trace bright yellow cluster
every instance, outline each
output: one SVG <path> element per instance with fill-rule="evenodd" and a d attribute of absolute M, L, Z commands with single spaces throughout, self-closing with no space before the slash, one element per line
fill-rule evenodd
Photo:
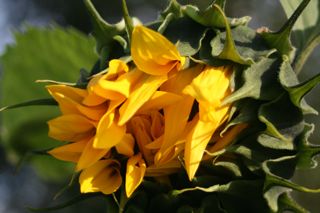
<path fill-rule="evenodd" d="M 76 163 L 76 170 L 81 172 L 79 179 L 82 193 L 99 192 L 110 194 L 116 191 L 121 185 L 123 181 L 119 168 L 126 163 L 125 187 L 128 198 L 141 183 L 145 175 L 155 177 L 168 175 L 185 168 L 190 180 L 194 177 L 206 150 L 213 152 L 219 151 L 232 142 L 235 137 L 246 125 L 235 126 L 221 136 L 221 128 L 227 121 L 231 105 L 221 105 L 222 100 L 231 93 L 230 86 L 231 67 L 213 67 L 200 64 L 185 68 L 186 57 L 181 56 L 174 44 L 160 34 L 142 26 L 136 26 L 133 31 L 132 36 L 131 55 L 134 62 L 129 65 L 120 60 L 111 60 L 107 71 L 92 77 L 86 89 L 81 89 L 64 85 L 53 85 L 46 87 L 59 105 L 62 115 L 48 122 L 49 126 L 49 135 L 57 140 L 71 142 L 66 145 L 53 149 L 49 153 L 59 159 Z"/>

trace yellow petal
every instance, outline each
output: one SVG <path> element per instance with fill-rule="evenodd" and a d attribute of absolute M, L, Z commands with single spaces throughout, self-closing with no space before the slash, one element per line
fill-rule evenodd
<path fill-rule="evenodd" d="M 175 161 L 171 161 L 165 164 L 159 165 L 152 165 L 148 167 L 147 167 L 145 176 L 152 177 L 156 177 L 169 175 L 174 173 L 180 170 L 181 168 L 181 163 L 177 160 L 173 160 Z"/>
<path fill-rule="evenodd" d="M 141 183 L 145 174 L 146 170 L 146 165 L 143 159 L 142 160 L 142 156 L 140 153 L 136 155 L 129 158 L 127 163 L 126 176 L 126 181 L 125 185 L 127 197 L 130 197 L 135 190 Z"/>
<path fill-rule="evenodd" d="M 116 150 L 118 153 L 129 157 L 134 155 L 134 139 L 132 135 L 130 134 L 125 134 L 125 135 L 119 143 L 115 146 Z"/>
<path fill-rule="evenodd" d="M 215 67 L 207 66 L 192 82 L 192 83 L 185 88 L 184 93 L 188 94 L 197 99 L 198 102 L 203 102 L 201 101 L 208 102 L 214 104 L 226 97 L 226 93 L 229 89 L 230 79 L 232 73 L 232 69 L 229 67 Z"/>
<path fill-rule="evenodd" d="M 131 54 L 134 62 L 139 69 L 149 74 L 154 75 L 165 75 L 172 70 L 178 70 L 182 67 L 185 62 L 185 58 L 181 57 L 176 47 L 167 39 L 159 33 L 142 26 L 136 26 L 132 33 L 132 37 Z"/>
<path fill-rule="evenodd" d="M 218 140 L 215 144 L 208 148 L 208 152 L 213 153 L 217 152 L 223 149 L 232 143 L 237 136 L 246 128 L 248 127 L 248 124 L 240 124 L 233 127 L 224 134 L 223 137 Z"/>
<path fill-rule="evenodd" d="M 119 169 L 120 165 L 117 161 L 108 159 L 109 160 L 102 160 L 95 163 L 95 164 L 81 172 L 79 179 L 81 193 L 100 192 L 106 194 L 110 194 L 116 191 L 120 186 L 122 182 L 121 175 Z"/>
<path fill-rule="evenodd" d="M 87 91 L 85 89 L 81 89 L 65 85 L 48 85 L 46 87 L 50 94 L 54 97 L 55 92 L 56 93 L 62 94 L 67 97 L 68 97 L 73 100 L 77 102 L 81 102 L 82 101 L 84 97 L 88 95 Z"/>
<path fill-rule="evenodd" d="M 160 149 L 162 145 L 163 141 L 163 135 L 159 137 L 150 143 L 145 146 L 146 149 Z"/>
<path fill-rule="evenodd" d="M 113 147 L 119 143 L 122 139 L 124 136 L 126 132 L 126 126 L 120 126 L 116 123 L 115 116 L 115 112 L 113 111 L 114 112 L 106 113 L 101 119 L 97 127 L 96 135 L 94 139 L 93 146 L 94 148 L 105 149 L 109 149 Z"/>
<path fill-rule="evenodd" d="M 82 101 L 87 94 L 86 90 L 76 88 L 64 85 L 51 85 L 46 87 L 52 97 L 58 102 L 60 109 L 63 114 L 73 114 L 78 112 L 76 105 L 82 102 Z"/>
<path fill-rule="evenodd" d="M 144 74 L 135 87 L 129 98 L 128 98 L 120 108 L 119 111 L 120 112 L 119 125 L 123 125 L 138 111 L 141 106 L 149 100 L 160 86 L 161 84 L 167 80 L 167 76 L 149 76 L 151 75 Z"/>
<path fill-rule="evenodd" d="M 99 81 L 103 76 L 104 75 L 97 75 L 99 76 L 95 76 L 91 79 L 90 80 L 87 86 L 88 94 L 84 99 L 82 103 L 85 105 L 90 106 L 94 106 L 99 105 L 105 102 L 106 100 L 107 99 L 102 96 L 100 96 L 95 93 L 95 88 Z"/>
<path fill-rule="evenodd" d="M 129 72 L 127 65 L 121 62 L 122 66 L 117 63 L 111 63 L 121 60 L 111 60 L 109 70 L 107 74 L 95 76 L 93 79 L 91 79 L 88 85 L 88 89 L 90 94 L 95 94 L 100 97 L 103 97 L 104 99 L 113 100 L 122 99 L 120 98 L 128 97 L 130 93 L 133 86 L 142 73 L 142 72 L 135 69 Z"/>
<path fill-rule="evenodd" d="M 211 138 L 212 135 L 218 126 L 216 123 L 208 122 L 204 122 L 200 120 L 199 120 L 195 127 L 189 134 L 186 141 L 185 148 L 184 159 L 185 157 L 185 168 L 186 168 L 189 179 L 192 180 L 198 168 L 204 152 L 208 143 Z"/>
<path fill-rule="evenodd" d="M 157 166 L 162 166 L 160 165 L 166 164 L 175 159 L 176 159 L 179 154 L 181 154 L 185 147 L 186 140 L 187 136 L 194 128 L 198 121 L 198 115 L 197 115 L 192 119 L 193 120 L 188 122 L 180 136 L 177 140 L 172 142 L 172 144 L 169 144 L 167 148 L 158 150 L 158 151 L 155 155 L 154 161 Z M 156 144 L 152 145 L 155 146 L 155 145 Z"/>
<path fill-rule="evenodd" d="M 89 139 L 85 139 L 83 140 L 58 147 L 51 150 L 48 153 L 56 158 L 60 160 L 73 162 L 77 163 L 80 157 L 82 152 L 87 144 Z"/>
<path fill-rule="evenodd" d="M 97 149 L 93 147 L 93 138 L 91 138 L 87 143 L 85 147 L 82 152 L 76 167 L 76 170 L 79 171 L 81 170 L 89 167 L 95 163 L 103 157 L 108 153 L 110 149 Z"/>
<path fill-rule="evenodd" d="M 191 96 L 187 96 L 181 101 L 180 101 L 174 105 L 169 106 L 165 108 L 164 109 L 165 125 L 164 138 L 163 143 L 161 147 L 160 152 L 163 152 L 174 144 L 181 136 L 188 121 L 194 100 Z"/>
<path fill-rule="evenodd" d="M 94 133 L 94 125 L 91 123 L 92 122 L 83 116 L 74 114 L 67 114 L 69 115 L 64 115 L 49 121 L 48 123 L 49 127 L 49 136 L 55 139 L 63 141 L 77 141 L 86 138 Z"/>
<path fill-rule="evenodd" d="M 129 69 L 126 63 L 121 60 L 117 59 L 114 59 L 109 62 L 109 64 L 108 73 L 106 74 L 110 75 L 117 74 L 121 74 L 125 73 L 129 71 Z"/>
<path fill-rule="evenodd" d="M 131 119 L 130 124 L 131 130 L 136 140 L 139 150 L 148 164 L 149 166 L 153 161 L 153 156 L 151 150 L 147 149 L 146 145 L 152 142 L 153 140 L 150 134 L 151 124 L 151 122 L 147 119 L 141 116 L 136 116 Z"/>
<path fill-rule="evenodd" d="M 167 106 L 174 104 L 180 100 L 182 100 L 182 96 L 172 93 L 163 91 L 156 91 L 149 101 L 148 101 L 139 109 L 138 113 L 143 113 L 154 110 L 159 110 Z"/>

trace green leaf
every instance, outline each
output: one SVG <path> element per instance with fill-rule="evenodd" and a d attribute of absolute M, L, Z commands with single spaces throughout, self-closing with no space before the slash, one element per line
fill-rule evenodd
<path fill-rule="evenodd" d="M 290 98 L 294 105 L 302 109 L 305 114 L 317 114 L 318 112 L 306 103 L 306 102 L 303 97 L 315 86 L 320 82 L 320 78 L 319 75 L 304 83 L 300 84 L 297 77 L 296 73 L 293 70 L 289 61 L 287 57 L 284 57 L 284 59 L 281 65 L 279 75 L 279 79 L 284 89 L 288 91 Z"/>
<path fill-rule="evenodd" d="M 204 26 L 215 28 L 225 28 L 226 24 L 223 15 L 215 9 L 214 4 L 218 5 L 223 11 L 224 9 L 225 1 L 216 1 L 211 5 L 203 11 L 199 10 L 196 6 L 190 5 L 186 5 L 182 7 L 182 11 L 184 14 L 200 24 Z M 246 16 L 245 17 L 239 18 L 227 18 L 228 23 L 231 27 L 235 27 L 241 25 L 246 25 L 251 19 L 250 17 Z"/>
<path fill-rule="evenodd" d="M 113 25 L 110 24 L 105 21 L 99 14 L 92 3 L 91 0 L 84 0 L 85 4 L 90 15 L 93 25 L 93 33 L 92 33 L 95 38 L 97 43 L 96 47 L 99 54 L 101 58 L 101 69 L 104 65 L 105 67 L 106 60 L 108 60 L 110 56 L 114 46 L 116 45 L 116 43 L 120 44 L 124 47 L 128 47 L 128 45 L 126 45 L 125 39 L 122 39 L 120 35 L 126 34 L 125 33 L 125 25 L 120 22 L 120 23 Z M 130 51 L 127 49 L 123 51 Z"/>
<path fill-rule="evenodd" d="M 295 23 L 303 11 L 310 1 L 311 0 L 303 0 L 301 3 L 282 28 L 277 32 L 264 32 L 266 31 L 261 32 L 261 36 L 263 37 L 270 47 L 275 48 L 277 49 L 280 55 L 286 55 L 290 58 L 291 58 L 293 49 L 290 38 L 291 34 L 291 32 Z"/>
<path fill-rule="evenodd" d="M 169 25 L 165 28 L 164 34 L 171 42 L 176 43 L 178 49 L 181 55 L 187 56 L 191 56 L 195 54 L 199 51 L 201 46 L 201 42 L 205 36 L 207 29 L 188 18 L 179 18 L 181 19 L 172 20 Z M 177 33 L 177 31 L 179 32 L 181 33 Z"/>
<path fill-rule="evenodd" d="M 279 60 L 275 59 L 268 58 L 264 58 L 257 63 L 253 64 L 245 70 L 243 72 L 243 79 L 244 83 L 240 88 L 235 91 L 223 101 L 223 104 L 231 103 L 241 99 L 250 97 L 251 98 L 262 100 L 269 100 L 273 99 L 278 96 L 282 89 L 277 80 L 277 71 L 279 64 Z"/>
<path fill-rule="evenodd" d="M 296 58 L 294 62 L 294 69 L 296 73 L 300 72 L 305 62 L 316 46 L 318 46 L 320 42 L 320 2 L 317 0 L 311 0 L 309 4 L 305 9 L 296 22 L 293 28 L 293 41 L 296 47 L 297 47 Z M 285 12 L 288 17 L 291 15 L 301 2 L 301 0 L 280 0 Z"/>
<path fill-rule="evenodd" d="M 235 46 L 241 57 L 247 59 L 251 61 L 258 62 L 264 57 L 268 57 L 277 50 L 273 49 L 270 49 L 264 42 L 261 36 L 252 29 L 246 26 L 238 26 L 231 30 L 235 45 Z M 223 49 L 226 38 L 226 32 L 220 32 L 218 31 L 217 35 L 210 43 L 212 49 L 212 53 L 211 51 L 212 56 L 216 57 L 220 54 Z"/>
<path fill-rule="evenodd" d="M 236 48 L 234 39 L 233 39 L 230 26 L 224 13 L 221 8 L 217 5 L 216 6 L 214 3 L 213 8 L 223 19 L 225 23 L 226 31 L 226 40 L 224 44 L 224 46 L 222 50 L 217 57 L 220 59 L 229 60 L 240 64 L 249 65 L 253 63 L 254 63 L 252 59 L 248 58 L 244 58 L 241 56 Z"/>
<path fill-rule="evenodd" d="M 38 79 L 50 79 L 58 81 L 63 81 L 76 82 L 79 76 L 79 70 L 82 68 L 90 70 L 92 65 L 97 60 L 97 56 L 94 51 L 94 39 L 85 35 L 74 29 L 63 29 L 58 27 L 37 29 L 32 27 L 27 27 L 24 33 L 15 33 L 15 44 L 8 46 L 5 52 L 1 58 L 1 63 L 3 66 L 3 76 L 1 80 L 1 106 L 10 105 L 17 103 L 26 102 L 36 99 L 48 99 L 49 95 L 42 85 L 33 83 Z M 56 141 L 49 139 L 47 135 L 48 129 L 46 122 L 59 114 L 57 107 L 51 107 L 49 111 L 47 107 L 42 106 L 35 109 L 31 107 L 21 108 L 1 113 L 1 142 L 5 147 L 12 160 L 17 161 L 20 157 L 16 154 L 22 154 L 29 150 L 47 149 L 56 146 Z M 52 177 L 56 180 L 61 180 L 67 177 L 71 172 L 70 166 L 48 157 L 42 157 L 37 157 L 34 163 L 41 168 L 40 172 L 46 177 L 50 179 L 50 174 L 57 173 Z M 49 163 L 45 166 L 40 165 L 44 158 Z M 40 101 L 42 105 L 47 102 Z M 70 172 L 60 173 L 69 170 Z M 38 104 L 36 100 L 33 104 Z"/>
<path fill-rule="evenodd" d="M 293 174 L 295 166 L 296 156 L 294 155 L 292 156 L 284 156 L 280 158 L 265 161 L 262 165 L 263 170 L 266 174 L 264 189 L 265 192 L 264 195 L 271 209 L 276 212 L 279 208 L 278 203 L 278 199 L 280 195 L 287 192 L 288 190 L 293 189 L 301 192 L 316 193 L 320 193 L 320 189 L 311 189 L 304 187 L 292 182 L 286 178 L 289 176 L 286 171 L 290 171 L 291 167 L 291 174 Z M 284 177 L 281 176 L 286 176 Z"/>
<path fill-rule="evenodd" d="M 300 168 L 315 168 L 318 164 L 316 160 L 312 158 L 314 158 L 317 154 L 320 154 L 320 146 L 318 145 L 314 145 L 309 143 L 308 139 L 313 132 L 314 130 L 314 125 L 312 124 L 305 124 L 305 128 L 303 132 L 300 136 L 298 140 L 298 149 L 297 160 L 298 158 L 297 167 Z"/>
<path fill-rule="evenodd" d="M 278 200 L 279 210 L 279 212 L 287 211 L 289 210 L 296 213 L 308 213 L 308 211 L 295 202 L 290 196 L 289 193 L 285 193 L 281 195 Z"/>
<path fill-rule="evenodd" d="M 259 110 L 259 120 L 265 124 L 267 129 L 266 128 L 265 134 L 272 136 L 276 139 L 272 141 L 271 137 L 262 138 L 265 140 L 258 139 L 259 142 L 263 142 L 263 144 L 269 147 L 277 149 L 293 149 L 293 143 L 297 136 L 303 131 L 304 127 L 303 119 L 303 115 L 300 110 L 300 109 L 293 105 L 287 95 L 283 95 L 275 100 L 268 103 L 262 105 Z"/>

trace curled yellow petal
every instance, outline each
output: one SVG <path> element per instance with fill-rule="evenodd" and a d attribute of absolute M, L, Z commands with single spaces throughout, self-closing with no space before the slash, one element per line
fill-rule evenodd
<path fill-rule="evenodd" d="M 110 194 L 116 191 L 120 186 L 122 182 L 121 175 L 119 169 L 120 165 L 117 161 L 108 159 L 109 160 L 102 160 L 97 162 L 90 167 L 82 171 L 79 178 L 80 188 L 81 193 L 101 192 L 105 194 Z"/>
<path fill-rule="evenodd" d="M 127 197 L 130 197 L 135 190 L 141 183 L 145 174 L 146 170 L 146 165 L 143 159 L 142 160 L 142 156 L 140 153 L 136 155 L 129 158 L 127 163 L 126 176 L 126 181 L 125 186 Z"/>
<path fill-rule="evenodd" d="M 153 75 L 165 75 L 172 70 L 178 70 L 182 67 L 185 62 L 185 58 L 180 55 L 175 45 L 159 33 L 145 27 L 141 26 L 136 26 L 133 31 L 132 35 L 131 54 L 134 62 L 139 69 L 146 73 Z"/>
<path fill-rule="evenodd" d="M 48 121 L 49 129 L 49 136 L 55 139 L 63 141 L 77 141 L 86 138 L 94 133 L 94 126 L 91 121 L 86 118 L 83 116 L 75 114 L 67 114 L 69 115 L 64 115 L 56 118 L 52 120 Z"/>

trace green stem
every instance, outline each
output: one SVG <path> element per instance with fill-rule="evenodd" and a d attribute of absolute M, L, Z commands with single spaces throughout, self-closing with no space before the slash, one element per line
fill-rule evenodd
<path fill-rule="evenodd" d="M 131 37 L 133 29 L 133 22 L 129 14 L 126 2 L 126 0 L 122 0 L 122 5 L 123 15 L 125 22 L 126 27 L 129 39 L 131 42 Z"/>
<path fill-rule="evenodd" d="M 296 59 L 294 63 L 294 69 L 297 75 L 298 74 L 301 72 L 301 71 L 305 63 L 316 46 L 320 44 L 320 36 L 318 36 L 312 40 L 299 54 Z"/>

